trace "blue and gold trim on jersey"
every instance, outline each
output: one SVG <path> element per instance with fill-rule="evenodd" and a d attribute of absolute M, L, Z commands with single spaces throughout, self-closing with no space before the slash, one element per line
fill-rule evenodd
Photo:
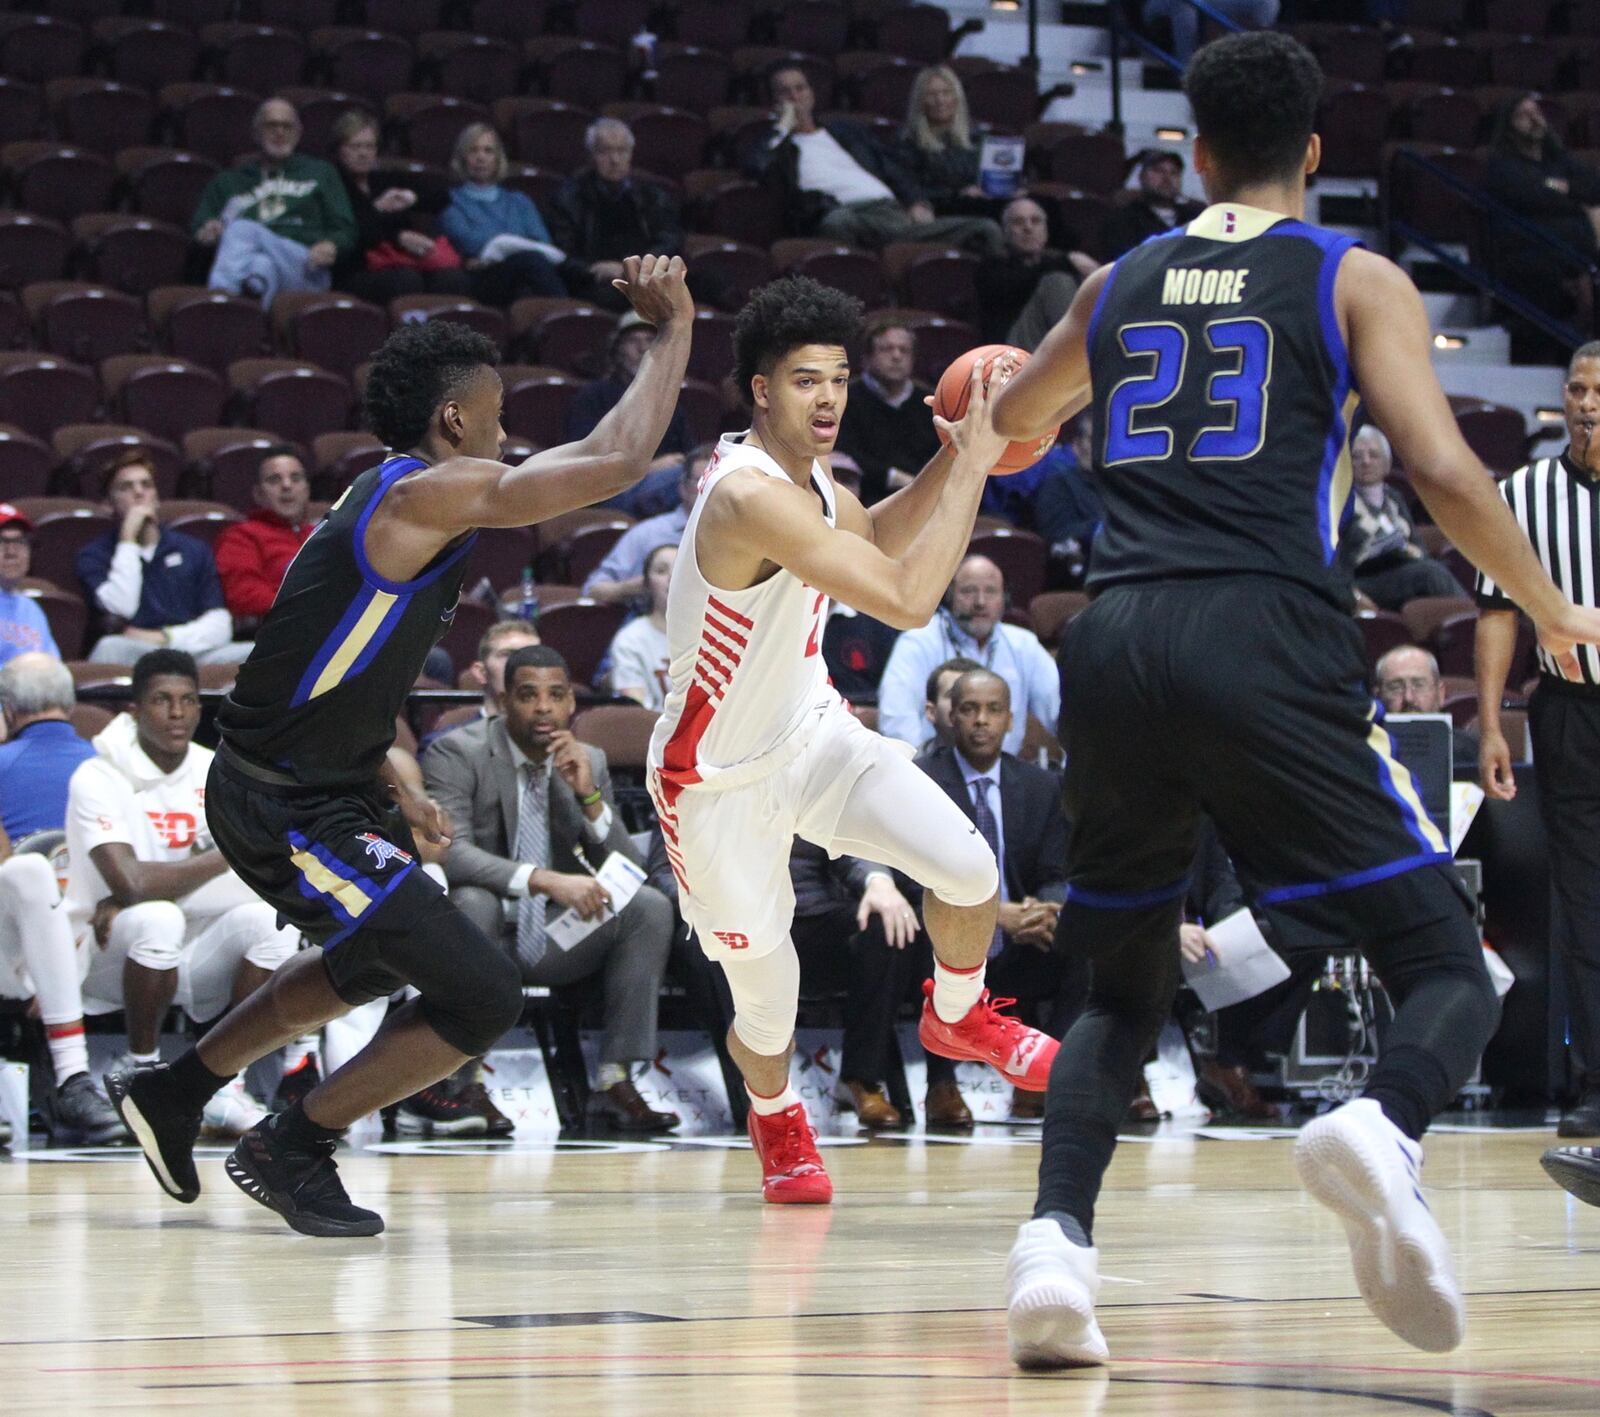
<path fill-rule="evenodd" d="M 320 901 L 338 922 L 339 928 L 321 944 L 324 949 L 330 949 L 372 916 L 374 911 L 415 868 L 416 860 L 407 853 L 396 850 L 392 859 L 403 864 L 377 881 L 341 859 L 333 851 L 293 830 L 289 835 L 290 860 L 300 875 L 299 890 L 307 899 Z"/>
<path fill-rule="evenodd" d="M 398 594 L 366 584 L 357 595 L 338 624 L 308 665 L 291 701 L 291 707 L 299 706 L 317 698 L 362 673 L 392 633 L 412 598 L 410 594 Z"/>

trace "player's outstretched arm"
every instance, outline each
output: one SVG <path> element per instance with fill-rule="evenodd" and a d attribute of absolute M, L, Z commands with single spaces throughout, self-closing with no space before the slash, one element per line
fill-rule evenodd
<path fill-rule="evenodd" d="M 902 630 L 920 627 L 931 618 L 965 550 L 988 473 L 1004 452 L 1005 442 L 993 430 L 979 367 L 975 367 L 967 414 L 956 424 L 938 420 L 949 434 L 954 452 L 943 495 L 903 556 L 890 557 L 864 536 L 862 526 L 832 528 L 822 519 L 813 495 L 797 486 L 755 474 L 735 473 L 718 486 L 702 512 L 701 533 L 715 542 L 736 547 L 753 562 L 773 561 L 830 597 Z"/>
<path fill-rule="evenodd" d="M 452 459 L 436 466 L 428 476 L 408 478 L 396 485 L 398 517 L 428 531 L 456 534 L 474 527 L 526 526 L 606 499 L 628 489 L 645 475 L 674 412 L 687 365 L 695 311 L 682 258 L 647 255 L 625 259 L 625 276 L 613 284 L 626 295 L 634 309 L 658 330 L 623 398 L 582 441 L 545 450 L 514 466 L 477 459 Z"/>
<path fill-rule="evenodd" d="M 1003 388 L 995 401 L 994 426 L 1007 440 L 1022 441 L 1040 438 L 1069 419 L 1086 406 L 1090 395 L 1088 332 L 1094 309 L 1115 266 L 1107 266 L 1092 273 L 1079 289 L 1065 316 L 1048 334 L 1028 362 Z"/>
<path fill-rule="evenodd" d="M 1573 606 L 1551 580 L 1498 492 L 1490 475 L 1462 438 L 1431 365 L 1431 332 L 1421 300 L 1409 277 L 1389 260 L 1358 248 L 1343 258 L 1336 286 L 1336 304 L 1344 318 L 1349 355 L 1359 388 L 1374 420 L 1390 440 L 1413 486 L 1448 539 L 1532 618 L 1544 645 L 1569 677 L 1578 677 L 1575 642 L 1600 643 L 1600 612 Z"/>

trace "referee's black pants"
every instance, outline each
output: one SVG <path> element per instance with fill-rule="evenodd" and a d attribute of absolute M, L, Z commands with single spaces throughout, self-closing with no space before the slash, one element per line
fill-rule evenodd
<path fill-rule="evenodd" d="M 1531 699 L 1529 718 L 1540 809 L 1548 841 L 1554 907 L 1551 920 L 1552 944 L 1564 966 L 1575 1068 L 1584 1094 L 1600 1094 L 1600 689 L 1543 679 Z"/>

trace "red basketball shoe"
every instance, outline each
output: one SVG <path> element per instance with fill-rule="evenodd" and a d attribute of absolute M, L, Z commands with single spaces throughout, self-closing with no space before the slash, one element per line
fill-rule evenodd
<path fill-rule="evenodd" d="M 960 1021 L 949 1024 L 939 1017 L 933 1006 L 934 981 L 924 981 L 925 1004 L 919 1026 L 919 1040 L 927 1051 L 949 1058 L 987 1063 L 1017 1088 L 1038 1092 L 1046 1091 L 1050 1069 L 1059 1047 L 1058 1041 L 999 1011 L 1015 1003 L 1013 999 L 993 999 L 987 990 Z"/>
<path fill-rule="evenodd" d="M 832 1199 L 832 1186 L 815 1144 L 815 1134 L 809 1124 L 804 1105 L 798 1103 L 777 1114 L 762 1116 L 752 1108 L 748 1111 L 747 1126 L 752 1145 L 763 1166 L 763 1194 L 766 1201 L 775 1204 L 828 1204 Z"/>

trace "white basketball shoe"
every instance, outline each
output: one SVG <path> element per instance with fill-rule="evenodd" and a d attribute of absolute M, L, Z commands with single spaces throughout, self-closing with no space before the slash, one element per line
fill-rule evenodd
<path fill-rule="evenodd" d="M 1358 1289 L 1373 1314 L 1399 1338 L 1426 1352 L 1448 1352 L 1461 1344 L 1465 1329 L 1465 1311 L 1448 1244 L 1433 1217 L 1420 1188 L 1421 1149 L 1388 1120 L 1375 1100 L 1355 1099 L 1310 1123 L 1301 1131 L 1293 1154 L 1300 1180 L 1314 1198 L 1338 1215 L 1347 1232 Z"/>
<path fill-rule="evenodd" d="M 202 1115 L 202 1132 L 211 1138 L 234 1139 L 239 1138 L 269 1115 L 267 1109 L 248 1092 L 242 1075 L 237 1075 L 226 1084 L 206 1102 Z"/>
<path fill-rule="evenodd" d="M 1048 1368 L 1105 1364 L 1109 1357 L 1108 1347 L 1093 1314 L 1099 1288 L 1098 1251 L 1071 1243 L 1054 1220 L 1046 1218 L 1023 1223 L 1007 1260 L 1009 1352 L 1013 1361 L 1023 1368 Z"/>

